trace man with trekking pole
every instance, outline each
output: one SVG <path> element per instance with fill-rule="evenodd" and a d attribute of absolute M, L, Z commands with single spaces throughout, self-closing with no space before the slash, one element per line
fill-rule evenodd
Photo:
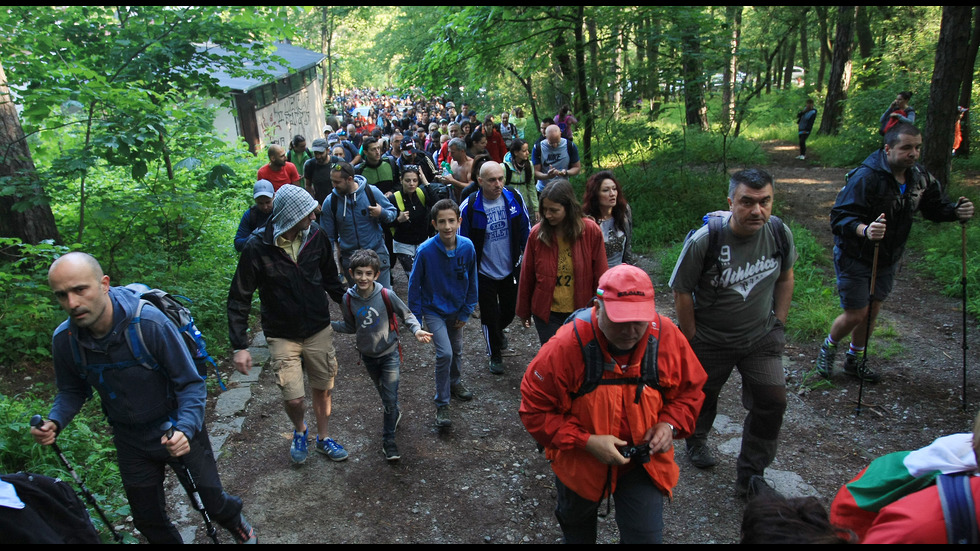
<path fill-rule="evenodd" d="M 974 206 L 965 196 L 956 201 L 950 200 L 940 182 L 917 162 L 922 144 L 921 132 L 909 123 L 899 123 L 885 134 L 884 148 L 871 154 L 858 168 L 850 171 L 831 211 L 831 225 L 835 238 L 834 259 L 842 313 L 834 320 L 829 334 L 821 346 L 816 362 L 816 370 L 822 377 L 831 378 L 838 343 L 851 334 L 851 341 L 843 366 L 843 372 L 864 382 L 877 383 L 881 378 L 862 359 L 882 303 L 890 293 L 899 261 L 904 251 L 915 213 L 920 211 L 925 218 L 936 222 L 953 221 L 965 222 L 973 217 Z"/>
<path fill-rule="evenodd" d="M 201 500 L 213 519 L 228 530 L 238 543 L 256 543 L 255 532 L 242 515 L 242 501 L 222 489 L 204 420 L 206 387 L 175 324 L 153 305 L 144 303 L 137 317 L 140 295 L 124 287 L 112 287 L 97 260 L 86 253 L 71 252 L 53 261 L 48 274 L 49 285 L 60 305 L 71 316 L 54 331 L 52 353 L 58 391 L 47 420 L 33 419 L 31 433 L 37 443 L 50 447 L 96 389 L 100 393 L 102 408 L 112 428 L 122 482 L 132 513 L 134 524 L 150 543 L 182 543 L 182 538 L 169 519 L 165 510 L 164 467 L 171 464 L 185 488 L 190 488 L 185 468 L 192 472 Z M 133 331 L 140 332 L 139 346 L 145 346 L 149 359 L 134 352 Z M 170 421 L 175 429 L 169 436 L 160 426 Z"/>

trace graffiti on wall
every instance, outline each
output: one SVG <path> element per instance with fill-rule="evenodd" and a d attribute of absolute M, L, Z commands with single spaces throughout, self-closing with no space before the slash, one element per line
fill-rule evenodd
<path fill-rule="evenodd" d="M 321 130 L 324 123 L 324 114 L 323 107 L 320 101 L 319 84 L 315 81 L 308 86 L 289 96 L 256 111 L 256 118 L 263 135 L 264 147 L 274 144 L 288 148 L 289 143 L 293 136 L 299 134 L 307 138 L 308 143 L 321 136 Z"/>

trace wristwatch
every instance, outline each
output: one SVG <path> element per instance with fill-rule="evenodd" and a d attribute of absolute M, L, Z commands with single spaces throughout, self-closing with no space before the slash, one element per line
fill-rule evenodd
<path fill-rule="evenodd" d="M 678 433 L 677 429 L 670 423 L 668 422 L 663 422 L 668 425 L 672 432 L 672 437 L 675 438 L 677 437 Z"/>

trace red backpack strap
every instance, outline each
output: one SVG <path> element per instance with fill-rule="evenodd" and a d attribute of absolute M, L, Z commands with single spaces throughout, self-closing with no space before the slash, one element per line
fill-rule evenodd
<path fill-rule="evenodd" d="M 398 327 L 397 320 L 387 288 L 382 287 L 381 294 L 387 311 L 389 323 L 389 331 L 396 334 L 396 339 L 397 337 Z M 403 360 L 400 339 L 398 341 L 399 358 L 401 362 Z"/>

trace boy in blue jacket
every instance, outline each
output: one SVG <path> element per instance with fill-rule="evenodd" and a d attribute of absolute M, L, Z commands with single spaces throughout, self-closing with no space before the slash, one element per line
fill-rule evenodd
<path fill-rule="evenodd" d="M 409 307 L 415 315 L 423 320 L 436 346 L 436 364 L 435 373 L 436 391 L 434 399 L 437 409 L 436 426 L 447 427 L 451 425 L 449 410 L 450 395 L 464 401 L 472 400 L 473 394 L 462 385 L 459 366 L 462 349 L 462 329 L 472 314 L 478 301 L 476 251 L 470 239 L 456 234 L 461 220 L 459 206 L 449 198 L 436 202 L 431 211 L 431 222 L 438 233 L 419 246 L 409 280 Z"/>

